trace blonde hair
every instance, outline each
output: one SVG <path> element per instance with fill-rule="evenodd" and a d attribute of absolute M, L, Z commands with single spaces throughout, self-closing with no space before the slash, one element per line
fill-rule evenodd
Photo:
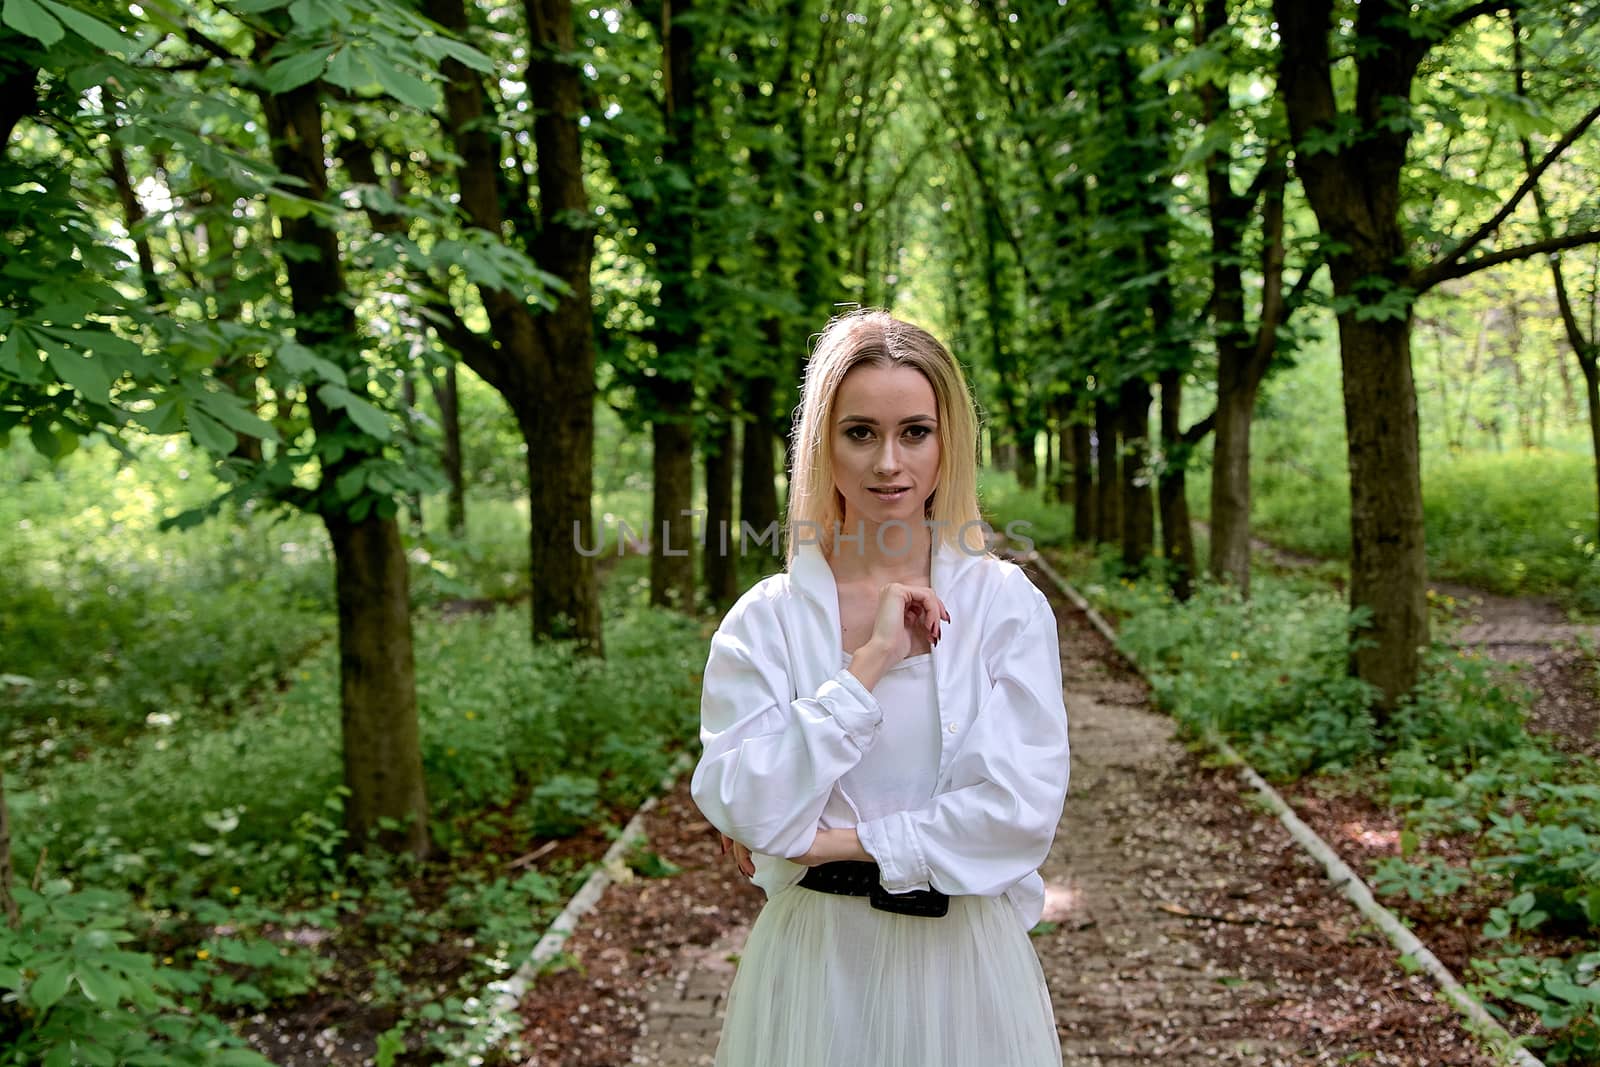
<path fill-rule="evenodd" d="M 820 335 L 808 363 L 792 437 L 792 465 L 787 506 L 788 559 L 792 564 L 800 538 L 794 535 L 799 526 L 828 535 L 843 523 L 843 498 L 832 482 L 832 423 L 837 392 L 846 375 L 857 366 L 909 367 L 920 372 L 931 386 L 936 399 L 940 460 L 937 485 L 924 518 L 934 523 L 935 539 L 977 556 L 988 552 L 977 498 L 977 449 L 978 415 L 960 365 L 945 346 L 923 328 L 895 318 L 881 308 L 864 308 L 834 317 Z"/>

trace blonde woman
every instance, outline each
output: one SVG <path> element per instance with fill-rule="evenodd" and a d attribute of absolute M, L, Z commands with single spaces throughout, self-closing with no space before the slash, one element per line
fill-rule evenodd
<path fill-rule="evenodd" d="M 767 897 L 739 961 L 717 1055 L 717 1067 L 1059 1067 L 1061 1054 L 1048 993 L 1028 934 L 1043 907 L 1042 864 L 1061 816 L 1068 779 L 1068 738 L 1054 610 L 1020 570 L 988 552 L 976 496 L 976 414 L 959 366 L 942 344 L 921 328 L 870 308 L 839 317 L 820 336 L 805 376 L 788 510 L 788 569 L 758 582 L 728 611 L 713 639 L 703 679 L 701 757 L 691 783 L 695 801 Z"/>

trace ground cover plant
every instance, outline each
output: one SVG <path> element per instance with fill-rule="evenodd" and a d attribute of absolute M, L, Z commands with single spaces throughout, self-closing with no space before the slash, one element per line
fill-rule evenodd
<path fill-rule="evenodd" d="M 1111 559 L 1078 555 L 1071 562 L 1074 582 L 1118 625 L 1119 646 L 1145 673 L 1157 701 L 1197 740 L 1216 730 L 1267 777 L 1324 793 L 1371 798 L 1396 828 L 1396 853 L 1368 863 L 1367 874 L 1377 890 L 1412 919 L 1448 926 L 1473 923 L 1465 942 L 1471 969 L 1463 977 L 1550 1063 L 1587 1064 L 1600 1058 L 1600 821 L 1600 766 L 1586 756 L 1569 754 L 1525 726 L 1528 692 L 1504 666 L 1440 643 L 1430 650 L 1422 682 L 1391 716 L 1376 714 L 1372 691 L 1345 673 L 1345 638 L 1353 619 L 1342 596 L 1314 576 L 1259 574 L 1248 602 L 1231 589 L 1203 582 L 1188 602 L 1174 600 L 1159 577 L 1125 578 Z"/>
<path fill-rule="evenodd" d="M 185 498 L 176 464 L 112 469 L 105 451 L 31 473 L 4 505 L 31 521 L 4 549 L 21 579 L 6 589 L 7 784 L 22 925 L 0 931 L 0 1063 L 264 1063 L 253 1047 L 285 1053 L 330 1025 L 346 1048 L 385 1062 L 439 1060 L 484 1024 L 475 996 L 527 954 L 619 825 L 661 781 L 677 751 L 693 738 L 705 636 L 698 619 L 642 607 L 643 560 L 607 560 L 607 660 L 579 660 L 562 644 L 531 647 L 513 573 L 525 581 L 525 517 L 495 499 L 476 500 L 470 541 L 430 529 L 413 548 L 419 710 L 436 854 L 429 862 L 346 849 L 327 556 L 312 527 L 233 515 L 189 531 L 159 532 L 156 519 Z"/>

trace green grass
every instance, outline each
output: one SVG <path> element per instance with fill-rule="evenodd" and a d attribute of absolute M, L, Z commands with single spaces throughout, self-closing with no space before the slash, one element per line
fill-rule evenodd
<path fill-rule="evenodd" d="M 1464 582 L 1507 595 L 1553 595 L 1571 609 L 1588 614 L 1600 613 L 1600 552 L 1597 547 L 1594 465 L 1584 442 L 1575 436 L 1553 438 L 1549 448 L 1451 453 L 1426 421 L 1423 427 L 1422 479 L 1429 574 L 1432 578 Z M 1306 352 L 1299 365 L 1269 380 L 1254 428 L 1252 458 L 1252 520 L 1255 534 L 1285 549 L 1328 559 L 1345 559 L 1349 552 L 1349 484 L 1336 353 L 1326 346 Z M 1208 515 L 1209 453 L 1201 453 L 1197 475 L 1190 478 L 1191 506 L 1197 519 Z"/>

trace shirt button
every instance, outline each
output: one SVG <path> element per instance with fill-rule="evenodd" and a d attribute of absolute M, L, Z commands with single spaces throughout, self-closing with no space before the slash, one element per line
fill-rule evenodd
<path fill-rule="evenodd" d="M 959 726 L 955 723 L 951 723 L 948 727 L 948 733 L 954 734 L 958 732 Z"/>

